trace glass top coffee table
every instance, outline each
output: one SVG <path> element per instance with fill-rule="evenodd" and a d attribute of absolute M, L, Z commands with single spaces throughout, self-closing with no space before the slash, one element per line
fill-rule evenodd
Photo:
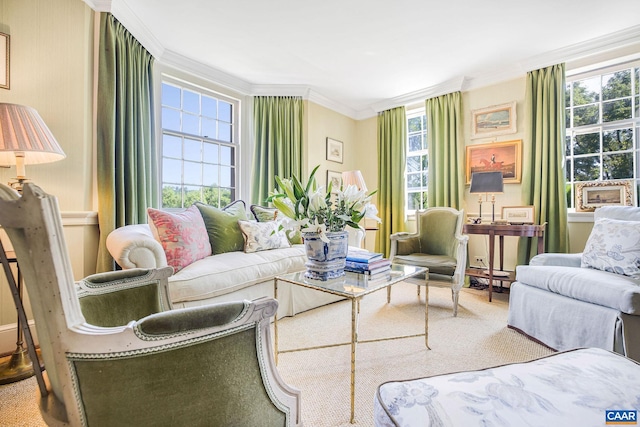
<path fill-rule="evenodd" d="M 274 316 L 274 339 L 275 361 L 278 364 L 278 354 L 283 353 L 347 345 L 351 345 L 351 424 L 355 423 L 354 411 L 355 407 L 355 388 L 356 354 L 357 344 L 421 336 L 425 335 L 425 345 L 428 350 L 428 286 L 426 286 L 425 309 L 425 329 L 424 334 L 418 334 L 358 341 L 358 320 L 360 308 L 360 300 L 366 295 L 379 290 L 384 289 L 411 277 L 421 274 L 428 276 L 428 269 L 422 267 L 392 264 L 390 272 L 379 276 L 375 276 L 373 280 L 369 280 L 369 276 L 365 274 L 346 272 L 345 276 L 340 278 L 326 281 L 315 280 L 306 278 L 303 271 L 277 276 L 274 280 L 274 297 L 278 299 L 278 282 L 280 281 L 336 295 L 342 296 L 351 300 L 352 307 L 351 326 L 351 342 L 281 351 L 278 350 L 278 325 L 277 316 Z"/>

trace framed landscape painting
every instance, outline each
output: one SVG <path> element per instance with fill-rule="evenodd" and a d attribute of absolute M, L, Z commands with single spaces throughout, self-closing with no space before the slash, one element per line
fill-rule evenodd
<path fill-rule="evenodd" d="M 472 111 L 472 134 L 471 138 L 479 138 L 514 133 L 516 132 L 516 102 L 514 101 L 509 103 L 492 106 Z"/>
<path fill-rule="evenodd" d="M 596 208 L 604 206 L 632 206 L 632 180 L 623 180 L 621 181 L 602 181 L 582 182 L 576 183 L 576 188 L 575 192 L 576 198 L 576 211 L 581 212 L 585 212 L 594 211 Z"/>
<path fill-rule="evenodd" d="M 502 171 L 504 183 L 519 183 L 521 180 L 521 171 L 522 165 L 521 161 L 522 145 L 522 140 L 515 140 L 511 141 L 484 144 L 468 145 L 466 148 L 466 183 L 470 184 L 472 172 L 489 172 Z"/>

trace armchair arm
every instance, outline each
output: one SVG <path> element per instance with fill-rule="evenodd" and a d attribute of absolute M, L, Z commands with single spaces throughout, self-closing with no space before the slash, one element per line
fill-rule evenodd
<path fill-rule="evenodd" d="M 155 335 L 157 336 L 179 334 L 194 330 L 219 326 L 231 323 L 243 314 L 248 302 L 238 301 L 234 301 L 184 309 L 178 309 L 166 312 L 153 314 L 142 319 L 138 323 L 139 330 L 146 335 Z"/>
<path fill-rule="evenodd" d="M 134 269 L 95 274 L 87 277 L 76 284 L 76 288 L 81 310 L 87 322 L 93 325 L 105 327 L 122 326 L 133 320 L 140 319 L 151 314 L 171 309 L 168 296 L 167 279 L 174 271 L 170 266 L 159 269 Z"/>
<path fill-rule="evenodd" d="M 154 238 L 148 224 L 139 224 L 120 227 L 114 230 L 107 236 L 106 243 L 107 248 L 114 259 L 122 269 L 141 268 L 155 268 L 167 266 L 166 256 L 161 244 Z"/>
<path fill-rule="evenodd" d="M 390 250 L 390 259 L 397 255 L 405 255 L 413 253 L 420 252 L 420 243 L 418 234 L 414 233 L 413 234 L 405 232 L 398 232 L 390 235 L 390 241 L 391 245 Z"/>
<path fill-rule="evenodd" d="M 534 256 L 530 261 L 528 265 L 549 266 L 559 266 L 580 267 L 581 263 L 582 254 L 580 253 L 567 254 L 561 253 L 545 253 Z"/>

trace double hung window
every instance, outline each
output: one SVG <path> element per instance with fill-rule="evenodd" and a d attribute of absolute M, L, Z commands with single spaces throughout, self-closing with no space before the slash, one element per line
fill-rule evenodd
<path fill-rule="evenodd" d="M 575 196 L 576 183 L 588 181 L 631 180 L 638 194 L 637 187 L 640 177 L 640 63 L 636 62 L 590 73 L 567 77 L 566 96 L 566 171 L 567 186 L 566 193 L 569 207 L 575 207 Z M 637 196 L 633 203 L 638 205 Z"/>
<path fill-rule="evenodd" d="M 164 77 L 162 85 L 162 180 L 162 208 L 181 208 L 188 207 L 194 202 L 199 201 L 222 208 L 236 199 L 238 170 L 237 166 L 238 144 L 238 102 L 204 88 Z"/>

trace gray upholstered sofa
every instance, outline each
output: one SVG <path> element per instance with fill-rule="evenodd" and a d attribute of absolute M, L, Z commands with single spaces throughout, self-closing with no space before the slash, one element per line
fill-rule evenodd
<path fill-rule="evenodd" d="M 516 281 L 511 285 L 508 325 L 552 348 L 560 351 L 578 347 L 596 347 L 617 352 L 635 360 L 640 360 L 640 208 L 628 207 L 601 207 L 594 212 L 594 227 L 582 254 L 543 254 L 535 256 L 528 266 L 517 266 L 516 271 Z"/>

